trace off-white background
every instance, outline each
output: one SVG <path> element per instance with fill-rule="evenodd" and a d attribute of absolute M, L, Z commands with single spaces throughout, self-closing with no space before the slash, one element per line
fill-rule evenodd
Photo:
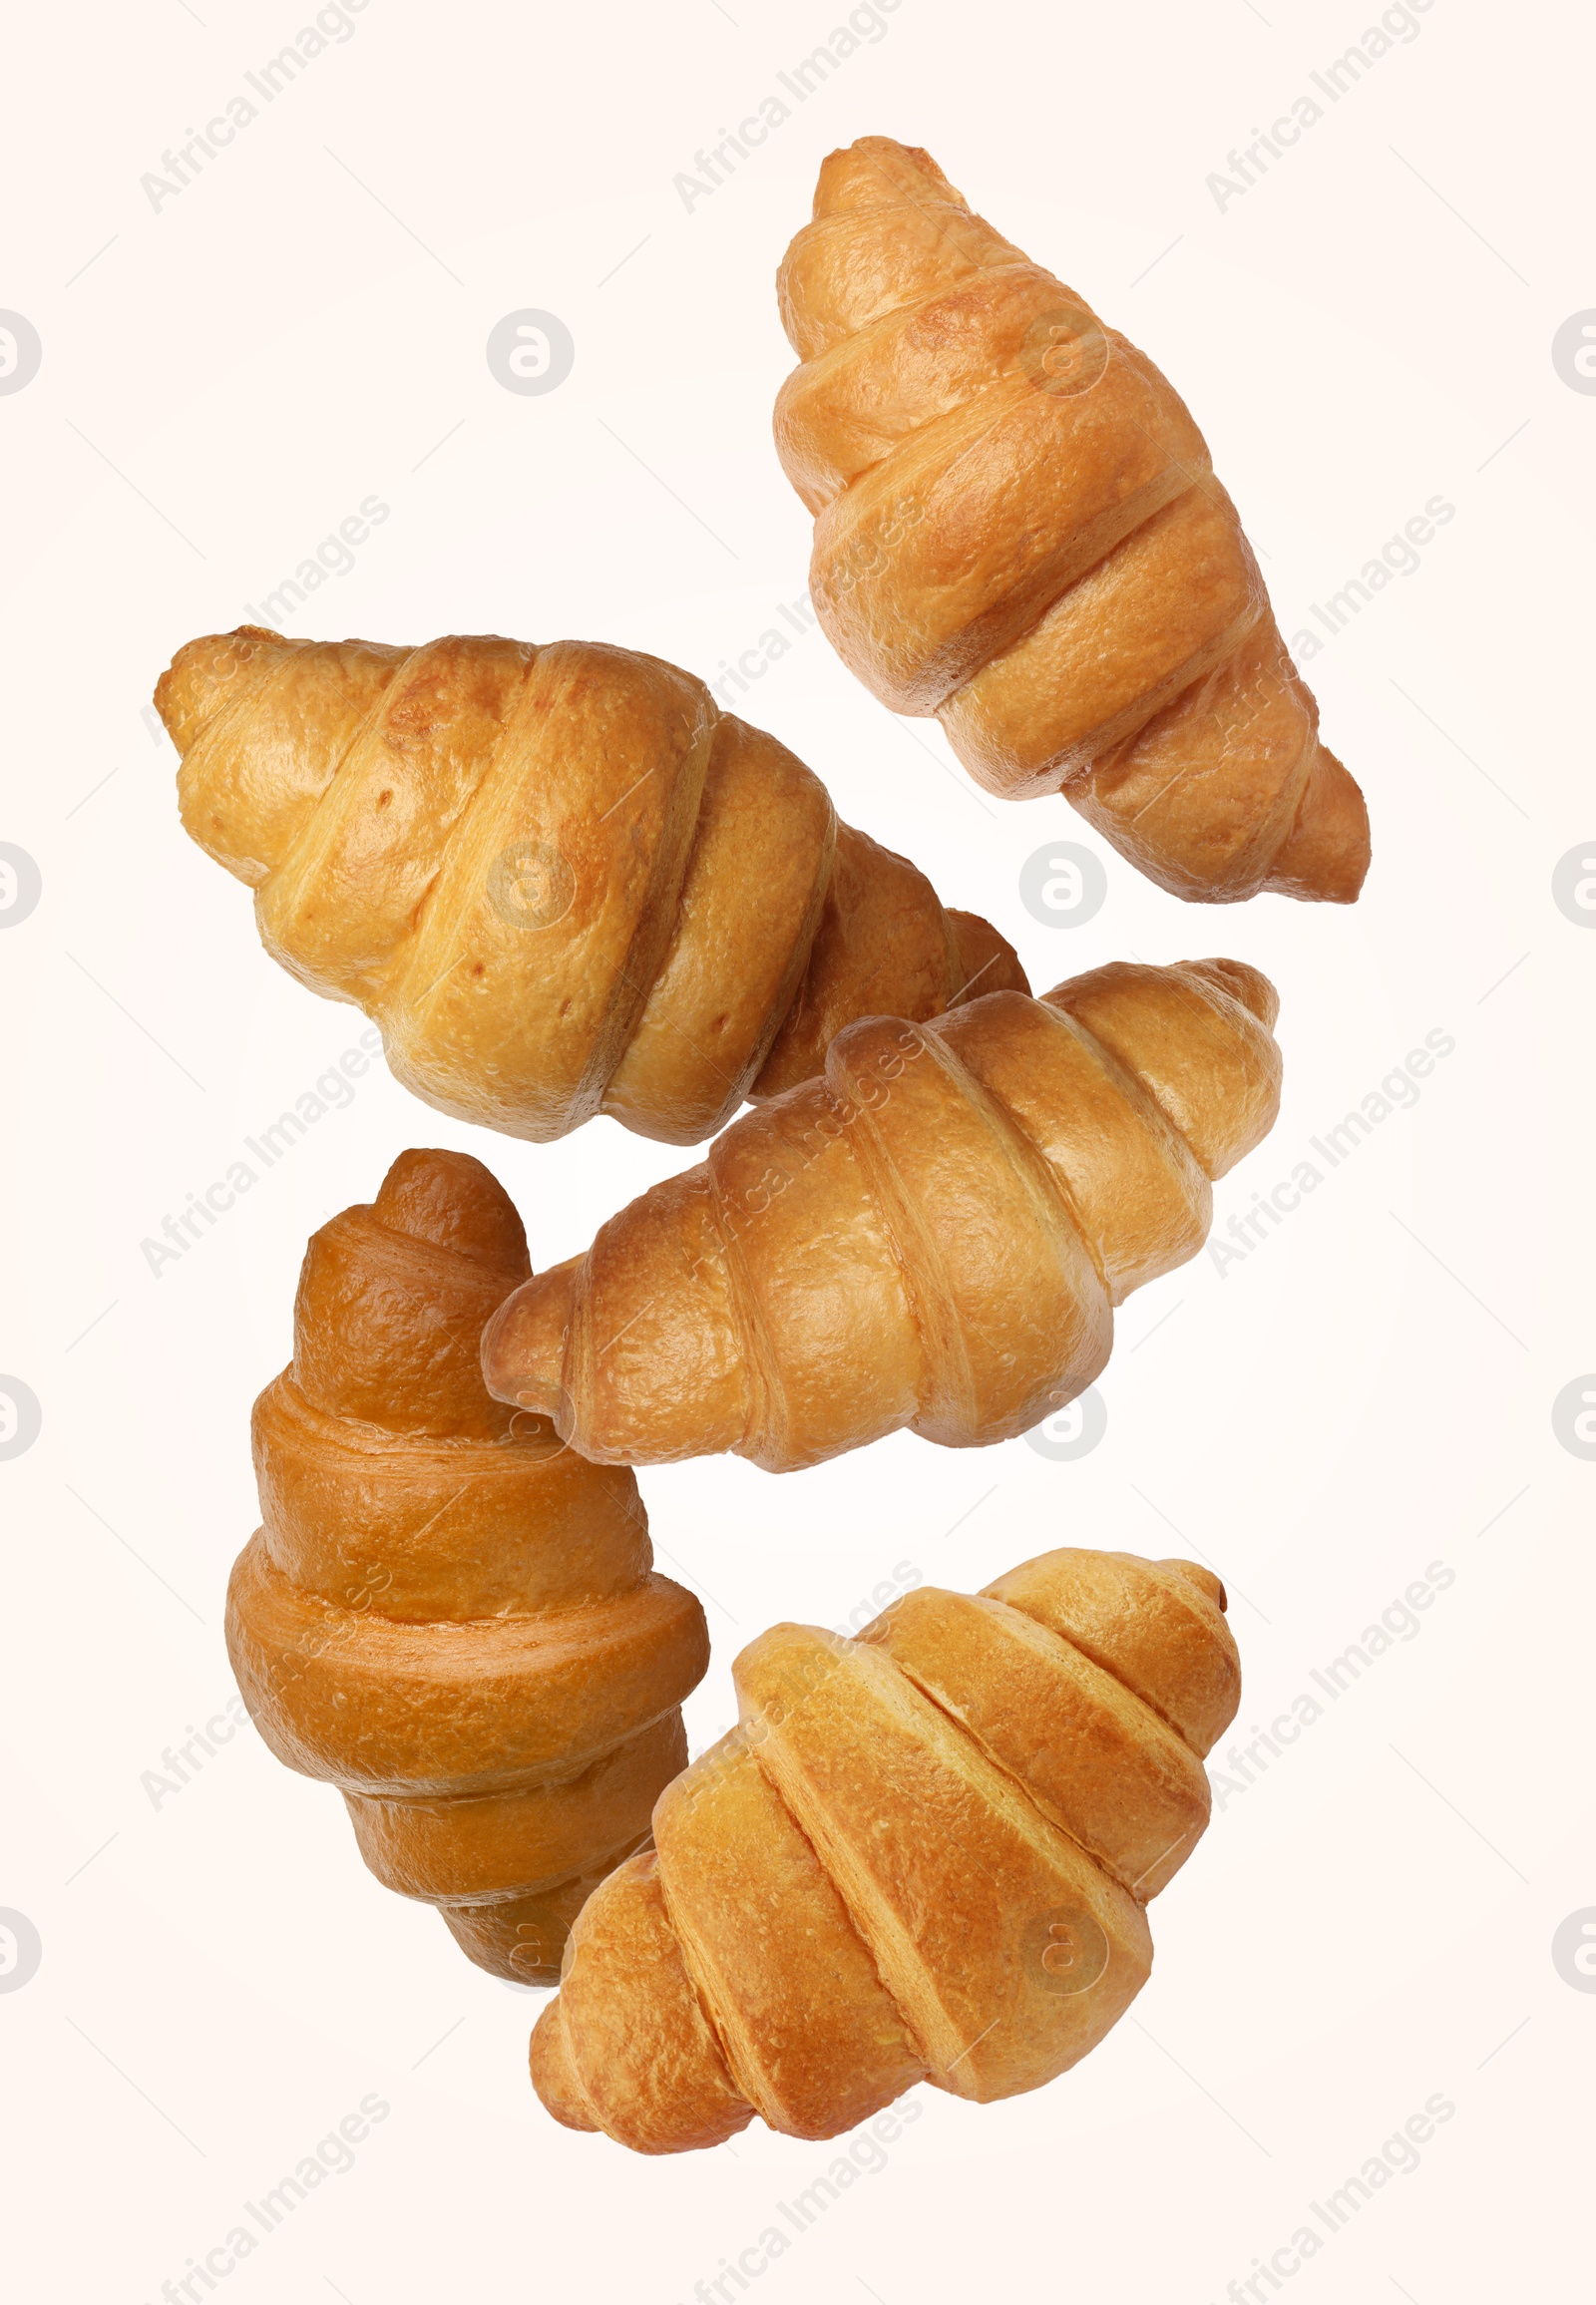
<path fill-rule="evenodd" d="M 288 1774 L 246 1730 L 157 1810 L 140 1779 L 232 1693 L 219 1627 L 226 1567 L 254 1524 L 246 1410 L 282 1359 L 304 1238 L 412 1143 L 467 1146 L 505 1178 L 547 1263 L 683 1156 L 599 1123 L 553 1149 L 500 1142 L 431 1114 L 378 1071 L 159 1279 L 140 1246 L 354 1041 L 361 1019 L 313 1000 L 260 955 L 246 896 L 181 835 L 171 748 L 142 715 L 157 673 L 188 636 L 232 625 L 370 494 L 391 516 L 287 629 L 414 641 L 447 629 L 609 638 L 715 673 L 804 589 L 809 527 L 770 450 L 769 402 L 788 365 L 771 279 L 826 150 L 872 131 L 926 144 L 981 208 L 1150 351 L 1189 400 L 1255 541 L 1288 635 L 1436 494 L 1456 518 L 1309 666 L 1330 737 L 1369 791 L 1377 860 L 1359 908 L 1190 909 L 1141 882 L 1057 801 L 1000 807 L 958 777 L 935 725 L 895 723 L 810 635 L 743 703 L 827 777 L 843 811 L 1011 934 L 1039 986 L 1114 956 L 1243 955 L 1279 981 L 1288 1085 L 1276 1133 L 1216 1194 L 1220 1229 L 1436 1027 L 1455 1053 L 1245 1263 L 1193 1262 L 1124 1309 L 1097 1450 L 1056 1464 L 1021 1443 L 956 1456 L 909 1437 L 779 1480 L 727 1459 L 643 1475 L 662 1564 L 704 1593 L 716 1660 L 687 1713 L 695 1750 L 731 1720 L 730 1657 L 774 1618 L 837 1621 L 900 1561 L 963 1587 L 1058 1542 L 1205 1555 L 1227 1576 L 1248 1679 L 1239 1729 L 1271 1721 L 1433 1560 L 1455 1576 L 1424 1620 L 1224 1812 L 1153 1918 L 1158 1968 L 1132 2015 L 1083 2066 L 1038 2096 L 981 2109 L 924 2090 L 922 2119 L 755 2284 L 762 2300 L 1055 2296 L 1214 2305 L 1437 2091 L 1456 2114 L 1287 2286 L 1302 2299 L 1447 2304 L 1575 2289 L 1595 2003 L 1553 1968 L 1553 1930 L 1596 1898 L 1588 1767 L 1591 1466 L 1557 1443 L 1551 1401 L 1595 1361 L 1588 1207 L 1593 938 L 1553 906 L 1552 869 L 1593 831 L 1585 699 L 1595 406 L 1553 370 L 1553 333 L 1596 298 L 1588 257 L 1587 32 L 1577 12 L 1441 0 L 1264 179 L 1220 211 L 1204 180 L 1379 18 L 1348 0 L 1164 0 L 1132 10 L 903 0 L 827 85 L 690 213 L 671 183 L 843 20 L 834 9 L 701 0 L 563 11 L 379 0 L 194 184 L 154 212 L 139 179 L 301 28 L 288 0 L 154 0 L 12 18 L 0 300 L 38 328 L 44 364 L 0 409 L 6 475 L 2 837 L 38 861 L 43 901 L 0 941 L 10 1118 L 0 1364 L 41 1399 L 41 1437 L 0 1469 L 5 1820 L 0 1898 L 41 1933 L 39 1973 L 0 2001 L 0 2157 L 15 2295 L 150 2303 L 372 2090 L 392 2115 L 222 2286 L 235 2305 L 495 2297 L 684 2302 L 836 2156 L 756 2129 L 718 2152 L 651 2163 L 552 2124 L 527 2087 L 524 2039 L 540 2001 L 474 1972 L 434 1917 L 368 1879 L 335 1794 Z M 1104 855 L 1109 901 L 1072 933 L 1033 924 L 1015 894 L 1023 860 L 1060 833 Z M 576 338 L 574 373 L 547 397 L 513 397 L 484 360 L 493 323 L 526 305 L 555 311 Z"/>

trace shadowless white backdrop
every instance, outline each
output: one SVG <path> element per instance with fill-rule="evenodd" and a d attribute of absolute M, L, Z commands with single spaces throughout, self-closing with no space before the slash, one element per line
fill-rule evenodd
<path fill-rule="evenodd" d="M 11 1099 L 0 1321 L 3 2240 L 16 2297 L 372 2304 L 466 2297 L 947 2301 L 981 2294 L 1450 2305 L 1574 2283 L 1596 1987 L 1587 1696 L 1596 1407 L 1588 1175 L 1596 825 L 1580 664 L 1590 634 L 1596 304 L 1585 219 L 1589 23 L 1570 6 L 1506 18 L 1478 0 L 1157 0 L 1134 11 L 909 0 L 847 8 L 705 0 L 558 12 L 397 0 L 155 0 L 13 17 L 0 295 L 0 450 L 5 472 L 0 957 Z M 1216 1244 L 1123 1309 L 1095 1443 L 944 1453 L 910 1436 L 783 1478 L 722 1459 L 642 1475 L 662 1566 L 703 1595 L 715 1662 L 686 1712 L 695 1751 L 731 1722 L 730 1658 L 778 1618 L 837 1624 L 899 1567 L 965 1589 L 1060 1542 L 1206 1558 L 1227 1578 L 1247 1687 L 1202 1849 L 1153 1910 L 1154 1978 L 1105 2045 L 1044 2093 L 985 2109 L 920 2090 L 918 2116 L 817 2191 L 841 2153 L 752 2130 L 719 2151 L 653 2163 L 553 2124 L 527 2085 L 525 2039 L 542 2000 L 473 1971 L 436 1918 L 369 1879 L 335 1794 L 289 1774 L 232 1719 L 220 1615 L 228 1564 L 254 1526 L 248 1404 L 284 1360 L 304 1240 L 413 1144 L 469 1148 L 515 1195 L 540 1266 L 579 1249 L 611 1209 L 691 1158 L 602 1123 L 539 1149 L 442 1119 L 373 1069 L 179 1255 L 147 1248 L 359 1038 L 360 1016 L 314 1000 L 260 953 L 246 895 L 182 835 L 152 684 L 185 639 L 265 615 L 291 633 L 414 642 L 448 630 L 625 642 L 695 668 L 826 777 L 841 811 L 1008 932 L 1038 987 L 1111 958 L 1244 957 L 1279 983 L 1286 1096 L 1276 1131 L 1216 1192 Z M 769 407 L 789 365 L 772 280 L 826 151 L 871 132 L 926 145 L 977 206 L 1153 355 L 1202 424 L 1338 750 L 1369 793 L 1376 861 L 1357 909 L 1187 906 L 1143 882 L 1058 801 L 1000 805 L 964 779 L 934 723 L 895 721 L 844 670 L 803 614 L 810 525 L 773 457 Z M 1019 896 L 1026 861 L 1063 839 L 1101 862 L 1107 895 L 1091 918 L 1032 916 Z M 530 312 L 570 372 L 528 393 L 503 345 Z M 352 2116 L 303 2198 L 268 2231 L 247 2211 Z M 212 1752 L 176 1776 L 165 1756 L 216 1720 Z"/>

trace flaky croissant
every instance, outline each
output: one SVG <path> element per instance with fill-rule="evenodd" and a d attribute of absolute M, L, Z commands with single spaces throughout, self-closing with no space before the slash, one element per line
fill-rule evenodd
<path fill-rule="evenodd" d="M 561 1989 L 532 2034 L 532 2079 L 547 2109 L 570 2128 L 600 2129 L 636 2151 L 662 2153 L 718 2144 L 758 2114 L 775 2130 L 817 2139 L 850 2129 L 921 2080 L 983 2104 L 1043 2086 L 1095 2047 L 1147 1981 L 1153 1952 L 1143 1908 L 1183 1864 L 1209 1821 L 1210 1793 L 1202 1759 L 1237 1712 L 1241 1674 L 1218 1577 L 1186 1561 L 1062 1549 L 1017 1567 L 973 1597 L 929 1587 L 909 1593 L 854 1640 L 788 1623 L 763 1634 L 734 1661 L 740 1725 L 660 1794 L 651 1849 L 635 1854 L 589 1899 L 570 1937 Z"/>
<path fill-rule="evenodd" d="M 782 323 L 801 362 L 777 400 L 776 442 L 787 475 L 816 520 L 810 589 L 819 619 L 844 661 L 894 711 L 939 717 L 957 755 L 987 789 L 1010 799 L 1057 791 L 1151 879 L 1182 897 L 1228 903 L 1265 891 L 1345 903 L 1356 898 L 1369 863 L 1368 815 L 1357 783 L 1317 738 L 1317 707 L 1284 648 L 1256 564 L 1189 412 L 1152 363 L 974 212 L 924 151 L 870 136 L 824 161 L 811 221 L 790 243 L 778 279 Z"/>
<path fill-rule="evenodd" d="M 547 1142 L 602 1111 L 642 1135 L 687 1144 L 709 1137 L 749 1095 L 769 1096 L 817 1071 L 829 1037 L 862 1013 L 934 1016 L 971 990 L 1026 985 L 1013 952 L 985 920 L 945 910 L 918 869 L 837 820 L 824 785 L 777 740 L 721 712 L 700 680 L 657 658 L 600 644 L 448 637 L 418 648 L 299 640 L 251 626 L 189 643 L 161 679 L 155 700 L 183 758 L 178 787 L 184 824 L 200 847 L 253 889 L 265 948 L 312 990 L 358 1003 L 380 1025 L 394 1075 L 436 1108 L 516 1136 Z"/>
<path fill-rule="evenodd" d="M 538 1418 L 510 1414 L 483 1391 L 476 1341 L 487 1312 L 529 1268 L 522 1223 L 490 1173 L 466 1154 L 411 1150 L 395 1161 L 373 1205 L 344 1210 L 310 1240 L 296 1298 L 294 1359 L 255 1403 L 254 1448 L 263 1524 L 234 1566 L 225 1613 L 229 1653 L 244 1700 L 267 1745 L 289 1766 L 341 1787 L 366 1864 L 389 1887 L 438 1906 L 459 1944 L 483 1968 L 527 1982 L 553 1982 L 567 1929 L 589 1890 L 644 1836 L 654 1797 L 686 1759 L 680 1702 L 700 1681 L 709 1656 L 702 1610 L 694 1596 L 650 1571 L 651 1551 L 632 1473 L 583 1462 Z"/>
<path fill-rule="evenodd" d="M 848 1026 L 830 1045 L 824 1074 L 734 1122 L 698 1166 L 651 1189 L 603 1226 L 588 1253 L 519 1287 L 484 1332 L 484 1374 L 495 1395 L 552 1417 L 564 1438 L 597 1461 L 653 1462 L 730 1449 L 773 1471 L 808 1465 L 906 1426 L 949 1446 L 993 1442 L 1023 1432 L 1080 1392 L 1104 1366 L 1112 1340 L 1112 1305 L 1195 1253 L 1211 1224 L 1211 1183 L 1261 1140 L 1277 1114 L 1281 1061 L 1271 1030 L 1279 1003 L 1267 978 L 1238 961 L 1206 960 L 1165 967 L 1114 963 L 1063 983 L 1039 1000 L 1011 990 L 983 995 L 928 1025 L 877 1017 Z"/>

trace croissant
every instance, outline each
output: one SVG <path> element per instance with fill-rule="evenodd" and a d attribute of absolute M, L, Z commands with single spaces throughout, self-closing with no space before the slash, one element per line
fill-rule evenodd
<path fill-rule="evenodd" d="M 917 868 L 838 821 L 822 783 L 777 740 L 720 711 L 701 681 L 656 658 L 600 644 L 448 637 L 418 648 L 299 640 L 250 626 L 187 644 L 158 685 L 155 701 L 183 757 L 178 786 L 184 826 L 205 851 L 253 889 L 265 948 L 312 990 L 359 1004 L 380 1025 L 394 1075 L 435 1108 L 515 1136 L 548 1142 L 602 1111 L 644 1136 L 687 1145 L 711 1136 L 749 1095 L 770 1096 L 816 1072 L 831 1035 L 862 1013 L 931 1017 L 978 988 L 1027 987 L 1013 951 L 985 920 L 946 910 Z"/>
<path fill-rule="evenodd" d="M 393 1164 L 373 1205 L 346 1209 L 311 1238 L 295 1301 L 293 1361 L 257 1399 L 252 1429 L 263 1524 L 234 1565 L 225 1612 L 229 1656 L 246 1704 L 267 1745 L 288 1766 L 341 1787 L 366 1864 L 390 1888 L 438 1906 L 460 1946 L 483 1968 L 525 1982 L 554 1982 L 567 1929 L 590 1889 L 646 1834 L 653 1798 L 686 1760 L 680 1705 L 707 1667 L 707 1633 L 698 1600 L 651 1570 L 646 1521 L 630 1470 L 590 1465 L 562 1446 L 546 1421 L 507 1412 L 482 1389 L 476 1343 L 486 1313 L 529 1268 L 522 1222 L 487 1169 L 463 1153 L 407 1151 Z"/>
<path fill-rule="evenodd" d="M 569 1939 L 561 1991 L 541 2015 L 530 2044 L 533 2084 L 555 2118 L 651 2154 L 715 2145 L 760 2115 L 772 2129 L 818 2139 L 852 2128 L 922 2080 L 980 2104 L 1039 2088 L 1101 2041 L 1146 1982 L 1153 1954 L 1143 1907 L 1183 1865 L 1210 1818 L 1204 1756 L 1237 1712 L 1241 1672 L 1219 1578 L 1189 1562 L 1060 1549 L 1013 1569 L 974 1597 L 935 1588 L 912 1590 L 854 1640 L 788 1623 L 765 1632 L 733 1662 L 740 1726 L 675 1779 L 655 1803 L 653 1847 L 635 1853 L 590 1897 Z"/>
<path fill-rule="evenodd" d="M 811 221 L 791 241 L 777 279 L 783 324 L 801 363 L 779 394 L 774 428 L 782 466 L 816 521 L 810 590 L 819 619 L 845 663 L 895 712 L 938 716 L 958 757 L 985 788 L 1009 799 L 1061 791 L 1140 871 L 1180 897 L 1230 903 L 1264 891 L 1344 903 L 1356 899 L 1370 859 L 1367 811 L 1357 783 L 1317 738 L 1317 705 L 1290 660 L 1232 503 L 1212 475 L 1207 447 L 1184 405 L 1151 362 L 974 212 L 925 152 L 869 136 L 823 162 Z"/>
<path fill-rule="evenodd" d="M 891 1017 L 860 1020 L 832 1041 L 823 1074 L 734 1122 L 698 1166 L 649 1190 L 601 1229 L 589 1252 L 520 1286 L 495 1315 L 483 1336 L 483 1372 L 494 1395 L 552 1417 L 564 1438 L 598 1462 L 653 1462 L 730 1449 L 773 1471 L 808 1465 L 907 1425 L 945 1446 L 984 1444 L 1023 1432 L 1090 1384 L 1110 1352 L 1113 1304 L 1196 1253 L 1211 1223 L 1211 1183 L 1261 1140 L 1277 1113 L 1281 1062 L 1271 1031 L 1279 1003 L 1268 979 L 1238 961 L 1209 960 L 1164 967 L 1113 963 L 1063 983 L 1039 1000 L 1011 990 L 984 994 L 927 1025 Z"/>

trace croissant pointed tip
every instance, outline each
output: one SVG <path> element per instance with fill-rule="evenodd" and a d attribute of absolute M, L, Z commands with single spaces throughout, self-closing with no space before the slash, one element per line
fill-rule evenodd
<path fill-rule="evenodd" d="M 200 636 L 181 646 L 156 684 L 153 702 L 180 754 L 187 754 L 204 724 L 219 707 L 232 680 L 251 663 L 262 645 L 282 645 L 279 635 L 260 626 L 244 624 L 228 632 Z"/>
<path fill-rule="evenodd" d="M 505 1301 L 490 1318 L 483 1332 L 481 1342 L 481 1365 L 485 1385 L 493 1397 L 521 1406 L 513 1386 L 505 1339 L 513 1314 L 514 1296 Z"/>
<path fill-rule="evenodd" d="M 506 1298 L 484 1328 L 481 1344 L 481 1364 L 485 1386 L 496 1399 L 559 1421 L 563 1402 L 562 1377 L 570 1319 L 570 1267 L 559 1267 L 524 1282 Z"/>
<path fill-rule="evenodd" d="M 1372 847 L 1368 806 L 1361 788 L 1338 758 L 1321 745 L 1292 832 L 1275 858 L 1267 889 L 1308 901 L 1351 904 L 1358 900 L 1371 863 Z"/>
<path fill-rule="evenodd" d="M 388 1170 L 373 1204 L 373 1215 L 387 1228 L 466 1255 L 476 1262 L 504 1270 L 507 1281 L 531 1275 L 525 1233 L 510 1197 L 488 1169 L 471 1155 L 447 1150 L 412 1148 L 400 1154 Z"/>
<path fill-rule="evenodd" d="M 829 153 L 820 165 L 813 209 L 816 218 L 842 208 L 872 206 L 905 193 L 965 205 L 962 197 L 927 151 L 887 136 L 867 135 Z"/>
<path fill-rule="evenodd" d="M 957 1003 L 1003 988 L 1029 993 L 1030 983 L 1012 946 L 993 925 L 980 916 L 950 908 L 949 914 L 964 978 Z"/>
<path fill-rule="evenodd" d="M 592 2116 L 583 2100 L 580 2085 L 570 2059 L 564 2024 L 564 2013 L 558 2001 L 551 2001 L 541 2014 L 533 2030 L 529 2046 L 529 2065 L 534 2088 L 549 2113 L 563 2125 L 574 2130 L 597 2132 L 599 2124 Z"/>
<path fill-rule="evenodd" d="M 1199 1590 L 1223 1613 L 1228 1611 L 1228 1595 L 1223 1581 L 1211 1569 L 1182 1558 L 1167 1558 L 1154 1565 L 1179 1577 Z"/>
<path fill-rule="evenodd" d="M 1215 957 L 1184 964 L 1192 971 L 1205 975 L 1236 1000 L 1267 1029 L 1272 1030 L 1278 1018 L 1280 1003 L 1278 990 L 1268 976 L 1251 964 L 1231 959 Z"/>

